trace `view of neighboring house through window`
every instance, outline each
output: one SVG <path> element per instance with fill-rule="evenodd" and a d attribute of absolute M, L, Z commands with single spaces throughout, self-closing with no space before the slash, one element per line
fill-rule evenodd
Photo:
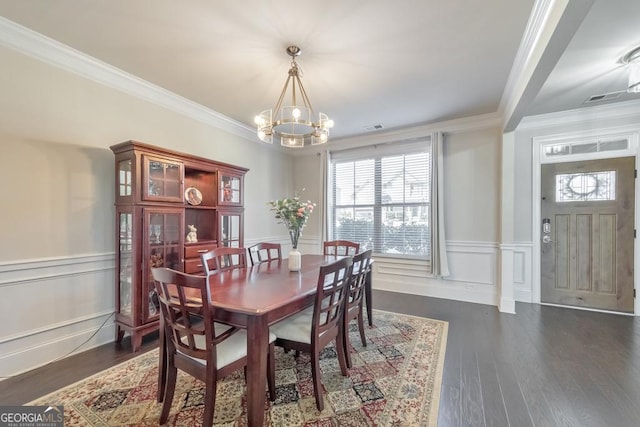
<path fill-rule="evenodd" d="M 360 243 L 362 250 L 373 249 L 373 253 L 431 259 L 431 205 L 431 145 L 427 139 L 418 142 L 402 143 L 331 153 L 331 180 L 330 239 L 344 239 Z"/>

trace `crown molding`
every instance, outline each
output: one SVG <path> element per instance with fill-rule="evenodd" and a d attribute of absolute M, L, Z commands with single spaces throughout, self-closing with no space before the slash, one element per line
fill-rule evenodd
<path fill-rule="evenodd" d="M 532 52 L 539 40 L 541 32 L 543 31 L 546 18 L 553 0 L 537 0 L 534 5 L 513 63 L 498 110 L 504 113 L 507 105 L 514 102 L 513 99 L 516 89 L 516 85 L 521 79 L 531 58 Z"/>
<path fill-rule="evenodd" d="M 555 0 L 536 0 L 533 6 L 532 11 L 517 52 L 497 111 L 503 116 L 503 121 L 505 124 L 508 120 L 507 115 L 512 113 L 515 109 L 520 97 L 530 78 L 532 70 L 532 61 L 540 58 L 534 58 L 534 54 L 542 41 L 546 31 L 549 31 L 549 17 L 556 2 Z M 557 24 L 557 20 L 554 20 L 553 25 Z"/>
<path fill-rule="evenodd" d="M 299 149 L 291 150 L 292 155 L 296 156 L 314 154 L 321 151 L 330 150 L 339 144 L 341 149 L 355 148 L 365 146 L 411 140 L 431 135 L 434 132 L 442 132 L 448 134 L 453 134 L 492 128 L 501 129 L 501 116 L 497 113 L 489 113 L 474 116 L 402 128 L 393 129 L 385 131 L 363 134 L 351 137 L 336 139 L 331 139 L 326 143 L 321 145 L 311 146 Z"/>
<path fill-rule="evenodd" d="M 516 129 L 518 131 L 531 130 L 556 126 L 560 126 L 578 123 L 598 120 L 603 121 L 628 117 L 636 117 L 640 116 L 640 100 L 631 100 L 620 102 L 556 112 L 524 117 Z"/>
<path fill-rule="evenodd" d="M 339 145 L 339 150 L 355 148 L 372 145 L 389 143 L 412 140 L 425 137 L 430 135 L 434 132 L 442 132 L 448 134 L 452 134 L 494 128 L 501 129 L 501 117 L 497 112 L 438 122 L 431 123 L 403 128 L 392 129 L 379 132 L 375 132 L 349 137 L 337 139 L 330 139 L 326 144 L 305 147 L 300 149 L 291 150 L 291 153 L 294 157 L 315 154 L 325 151 L 329 151 Z"/>
<path fill-rule="evenodd" d="M 251 141 L 257 142 L 254 129 L 206 107 L 160 87 L 92 57 L 61 43 L 0 16 L 0 44 L 6 47 L 56 67 L 143 100 L 165 108 L 198 121 Z"/>

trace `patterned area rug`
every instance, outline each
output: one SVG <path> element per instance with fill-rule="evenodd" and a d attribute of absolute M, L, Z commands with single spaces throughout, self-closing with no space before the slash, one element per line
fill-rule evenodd
<path fill-rule="evenodd" d="M 436 426 L 448 323 L 442 321 L 396 314 L 375 310 L 373 328 L 366 327 L 367 347 L 362 347 L 355 322 L 350 325 L 353 367 L 346 378 L 341 375 L 335 348 L 327 347 L 321 357 L 321 377 L 325 392 L 325 410 L 318 413 L 315 403 L 308 355 L 302 354 L 295 360 L 294 352 L 284 353 L 278 347 L 276 355 L 276 376 L 277 398 L 273 404 L 265 397 L 265 411 L 269 426 Z M 158 353 L 156 349 L 65 388 L 33 401 L 29 405 L 64 405 L 65 426 L 158 426 L 161 404 L 156 403 L 158 364 Z M 214 421 L 215 426 L 243 426 L 247 424 L 244 378 L 241 371 L 219 381 Z M 195 426 L 202 424 L 204 384 L 179 371 L 178 383 L 168 426 Z"/>

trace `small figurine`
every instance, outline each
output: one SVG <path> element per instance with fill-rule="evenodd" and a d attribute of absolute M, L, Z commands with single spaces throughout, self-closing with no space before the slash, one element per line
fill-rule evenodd
<path fill-rule="evenodd" d="M 223 201 L 227 202 L 231 202 L 232 200 L 232 190 L 231 185 L 230 183 L 226 183 L 223 188 Z"/>
<path fill-rule="evenodd" d="M 164 261 L 161 254 L 152 254 L 150 258 L 151 267 L 153 268 L 160 267 L 164 266 Z"/>
<path fill-rule="evenodd" d="M 186 237 L 186 242 L 189 243 L 195 243 L 198 241 L 197 236 L 197 230 L 195 226 L 193 225 L 188 225 L 189 232 L 188 233 Z"/>

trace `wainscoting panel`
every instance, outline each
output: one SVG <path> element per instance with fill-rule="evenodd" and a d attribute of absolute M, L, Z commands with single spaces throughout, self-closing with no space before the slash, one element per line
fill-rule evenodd
<path fill-rule="evenodd" d="M 373 287 L 376 289 L 464 301 L 492 305 L 497 305 L 498 300 L 497 285 L 497 263 L 498 247 L 496 243 L 477 242 L 447 241 L 447 253 L 449 264 L 450 276 L 443 278 L 432 277 L 428 272 L 428 264 L 423 261 L 402 260 L 391 258 L 375 257 L 373 268 Z"/>
<path fill-rule="evenodd" d="M 514 297 L 516 301 L 532 303 L 532 254 L 533 246 L 532 242 L 513 242 L 514 252 L 514 265 L 513 269 L 514 273 L 513 281 L 514 285 Z"/>
<path fill-rule="evenodd" d="M 449 241 L 446 243 L 450 274 L 446 279 L 452 281 L 463 282 L 493 286 L 497 284 L 496 267 L 497 263 L 498 245 L 494 243 L 476 242 L 455 242 Z"/>
<path fill-rule="evenodd" d="M 71 354 L 113 341 L 115 334 L 113 319 L 114 307 L 114 278 L 115 254 L 108 253 L 33 260 L 24 260 L 0 264 L 0 310 L 3 314 L 3 327 L 0 333 L 0 378 L 8 377 L 34 368 Z"/>

